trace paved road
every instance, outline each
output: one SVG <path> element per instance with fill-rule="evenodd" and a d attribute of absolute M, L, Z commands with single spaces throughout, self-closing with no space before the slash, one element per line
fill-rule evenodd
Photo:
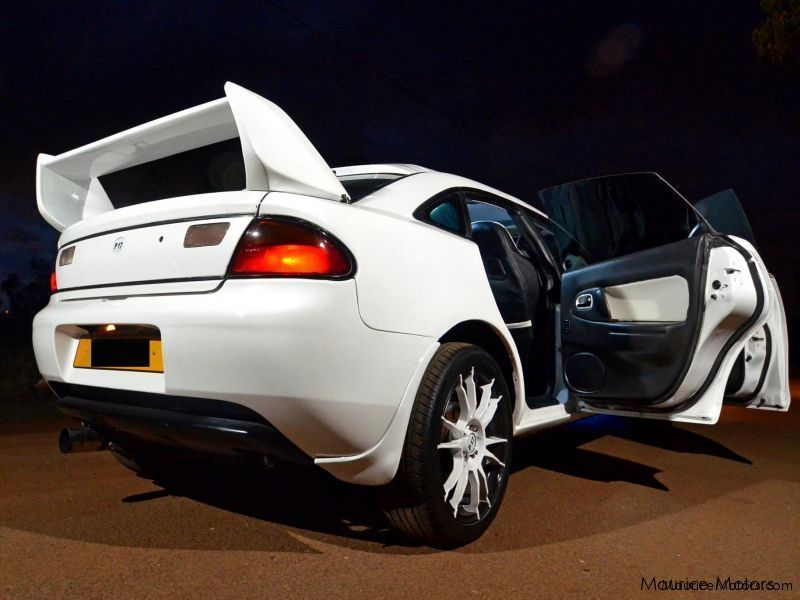
<path fill-rule="evenodd" d="M 727 408 L 717 427 L 673 426 L 605 417 L 588 418 L 526 439 L 517 449 L 515 470 L 502 510 L 486 536 L 468 548 L 446 553 L 402 544 L 377 518 L 369 495 L 314 471 L 265 473 L 246 469 L 210 468 L 204 473 L 185 473 L 166 488 L 132 475 L 105 452 L 65 456 L 56 453 L 58 422 L 0 426 L 0 597 L 189 597 L 242 598 L 253 597 L 500 597 L 505 595 L 610 597 L 639 594 L 642 577 L 673 580 L 725 578 L 788 581 L 800 593 L 800 386 L 795 385 L 796 408 L 786 415 Z"/>

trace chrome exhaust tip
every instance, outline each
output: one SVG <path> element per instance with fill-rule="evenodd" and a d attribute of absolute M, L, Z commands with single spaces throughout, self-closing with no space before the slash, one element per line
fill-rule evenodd
<path fill-rule="evenodd" d="M 66 428 L 61 431 L 58 442 L 61 453 L 66 454 L 78 452 L 85 452 L 105 450 L 108 446 L 108 441 L 103 438 L 98 432 L 88 427 L 83 427 L 79 428 Z"/>

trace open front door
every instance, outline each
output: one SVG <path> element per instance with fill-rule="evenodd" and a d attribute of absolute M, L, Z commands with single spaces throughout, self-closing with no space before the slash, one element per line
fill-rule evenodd
<path fill-rule="evenodd" d="M 717 422 L 731 371 L 746 343 L 764 326 L 773 300 L 766 270 L 750 242 L 714 232 L 673 188 L 654 173 L 638 173 L 580 181 L 544 190 L 539 194 L 550 217 L 560 228 L 556 230 L 564 268 L 561 290 L 561 346 L 563 377 L 577 410 L 706 423 Z"/>

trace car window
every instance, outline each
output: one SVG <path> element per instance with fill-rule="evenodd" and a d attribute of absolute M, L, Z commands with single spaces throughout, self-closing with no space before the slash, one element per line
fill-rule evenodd
<path fill-rule="evenodd" d="M 578 181 L 540 191 L 540 198 L 552 222 L 557 225 L 553 230 L 566 270 L 572 269 L 685 239 L 692 233 L 699 220 L 691 206 L 670 186 L 655 173 L 636 173 Z"/>
<path fill-rule="evenodd" d="M 337 177 L 350 198 L 351 202 L 356 202 L 360 200 L 395 181 L 404 177 L 404 175 L 389 173 L 374 173 L 370 174 L 345 175 Z"/>
<path fill-rule="evenodd" d="M 561 264 L 562 261 L 560 253 L 560 248 L 555 235 L 550 227 L 546 227 L 537 220 L 531 219 L 532 225 L 554 260 Z"/>
<path fill-rule="evenodd" d="M 471 225 L 483 221 L 495 222 L 501 224 L 508 230 L 515 242 L 519 242 L 520 236 L 519 228 L 514 217 L 511 212 L 507 209 L 490 202 L 491 197 L 483 194 L 474 193 L 469 191 L 465 191 L 465 203 L 469 220 Z"/>
<path fill-rule="evenodd" d="M 757 246 L 754 234 L 748 219 L 734 190 L 728 189 L 695 202 L 694 207 L 710 224 L 718 232 L 737 236 L 750 242 L 755 248 Z"/>
<path fill-rule="evenodd" d="M 422 220 L 458 235 L 466 235 L 466 228 L 461 209 L 461 200 L 459 192 L 453 191 L 442 196 L 429 208 L 418 217 Z"/>
<path fill-rule="evenodd" d="M 102 175 L 98 179 L 103 189 L 115 208 L 120 208 L 162 199 L 206 193 L 241 190 L 246 187 L 245 168 L 239 139 L 235 138 L 162 158 Z"/>

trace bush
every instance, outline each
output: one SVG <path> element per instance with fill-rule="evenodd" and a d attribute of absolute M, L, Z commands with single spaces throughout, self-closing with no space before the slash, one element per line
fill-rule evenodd
<path fill-rule="evenodd" d="M 53 403 L 55 398 L 43 382 L 37 368 L 31 345 L 0 345 L 0 421 L 9 420 L 21 420 L 56 417 L 58 412 Z"/>

